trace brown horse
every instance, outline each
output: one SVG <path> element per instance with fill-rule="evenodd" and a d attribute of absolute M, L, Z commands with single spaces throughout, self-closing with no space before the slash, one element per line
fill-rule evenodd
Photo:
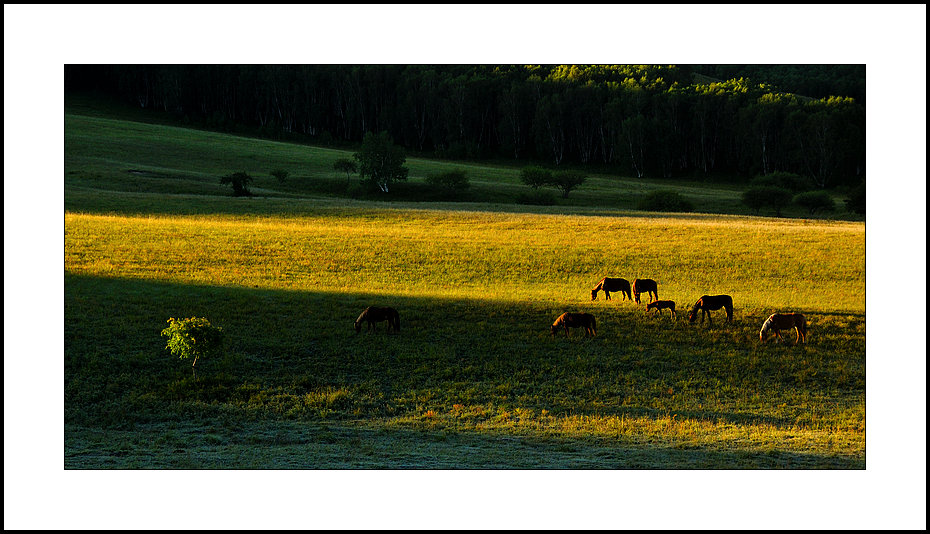
<path fill-rule="evenodd" d="M 796 343 L 805 343 L 807 332 L 807 324 L 804 315 L 798 313 L 776 314 L 771 315 L 764 323 L 760 331 L 760 342 L 765 342 L 765 338 L 770 329 L 774 334 L 777 341 L 781 339 L 779 330 L 789 330 L 793 328 L 797 331 Z"/>
<path fill-rule="evenodd" d="M 356 333 L 360 333 L 363 322 L 367 322 L 368 327 L 367 332 L 376 331 L 375 323 L 384 321 L 388 321 L 388 331 L 399 332 L 400 327 L 399 320 L 399 315 L 396 309 L 389 307 L 382 307 L 370 306 L 362 312 L 355 322 L 355 327 Z"/>
<path fill-rule="evenodd" d="M 714 296 L 704 295 L 695 303 L 690 312 L 688 318 L 689 322 L 693 323 L 697 316 L 698 311 L 701 310 L 701 324 L 703 324 L 705 315 L 707 317 L 709 324 L 713 324 L 709 311 L 724 308 L 727 316 L 727 322 L 732 322 L 733 306 L 731 295 L 716 295 Z"/>
<path fill-rule="evenodd" d="M 632 300 L 630 283 L 626 279 L 620 278 L 614 278 L 604 277 L 591 291 L 591 300 L 596 300 L 598 291 L 604 290 L 606 300 L 611 300 L 610 292 L 620 292 L 624 294 L 624 299 L 628 299 Z"/>
<path fill-rule="evenodd" d="M 559 316 L 551 326 L 551 336 L 555 336 L 560 329 L 564 327 L 566 337 L 569 337 L 569 328 L 584 328 L 586 337 L 589 335 L 596 336 L 596 321 L 593 315 L 588 313 L 578 313 L 566 312 Z"/>
<path fill-rule="evenodd" d="M 677 314 L 675 308 L 675 302 L 668 300 L 657 300 L 647 304 L 646 313 L 657 309 L 661 316 L 661 310 L 666 309 L 670 309 L 670 316 L 674 319 L 672 320 L 677 320 Z"/>
<path fill-rule="evenodd" d="M 632 284 L 632 292 L 634 299 L 637 304 L 640 303 L 640 293 L 648 293 L 650 297 L 650 302 L 654 300 L 658 300 L 657 285 L 656 281 L 649 279 L 635 279 Z"/>

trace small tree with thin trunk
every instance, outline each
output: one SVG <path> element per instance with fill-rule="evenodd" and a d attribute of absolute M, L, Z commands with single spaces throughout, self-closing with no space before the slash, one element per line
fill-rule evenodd
<path fill-rule="evenodd" d="M 181 359 L 193 358 L 192 371 L 196 377 L 196 363 L 199 358 L 211 355 L 219 351 L 222 345 L 223 334 L 221 328 L 213 326 L 206 318 L 193 317 L 185 319 L 168 318 L 169 326 L 161 331 L 161 335 L 167 339 L 166 349 Z"/>
<path fill-rule="evenodd" d="M 586 178 L 584 173 L 576 171 L 560 171 L 553 174 L 550 184 L 554 186 L 562 192 L 562 197 L 566 199 L 571 191 L 579 187 L 585 182 Z"/>
<path fill-rule="evenodd" d="M 221 178 L 220 183 L 224 185 L 228 184 L 233 187 L 233 196 L 250 196 L 251 193 L 248 189 L 248 185 L 254 180 L 247 172 L 237 172 Z"/>
<path fill-rule="evenodd" d="M 549 170 L 539 167 L 526 167 L 521 170 L 520 179 L 523 183 L 533 188 L 534 190 L 540 187 L 548 185 L 553 181 L 553 175 Z"/>

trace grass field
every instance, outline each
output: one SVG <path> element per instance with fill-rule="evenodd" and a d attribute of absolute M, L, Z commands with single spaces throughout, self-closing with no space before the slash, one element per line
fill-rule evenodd
<path fill-rule="evenodd" d="M 332 161 L 348 152 L 265 141 L 68 113 L 65 123 L 65 467 L 71 469 L 125 468 L 374 469 L 865 469 L 865 231 L 861 221 L 755 218 L 741 213 L 738 189 L 598 176 L 554 207 L 514 203 L 523 190 L 516 169 L 408 159 L 412 180 L 394 201 L 345 197 L 346 177 L 332 171 Z M 226 333 L 223 356 L 200 361 L 195 377 L 188 362 L 170 356 L 159 333 L 169 317 L 206 316 Z M 660 298 L 677 301 L 679 319 L 645 315 L 645 304 L 590 298 L 590 289 L 604 276 L 657 279 Z M 473 184 L 465 201 L 414 201 L 426 175 L 451 166 L 467 168 Z M 803 311 L 811 324 L 807 345 L 759 343 L 758 331 L 766 316 L 777 311 Z M 708 213 L 656 214 L 630 210 L 645 191 L 671 188 L 703 201 Z M 401 312 L 401 333 L 355 334 L 351 323 L 370 304 L 392 305 Z M 720 293 L 733 295 L 736 311 L 732 325 L 717 311 L 712 325 L 688 324 L 687 311 L 699 296 Z M 552 337 L 548 327 L 561 312 L 588 311 L 598 318 L 598 336 Z M 232 198 L 218 177 L 243 169 L 256 175 L 255 198 Z M 272 168 L 290 169 L 291 177 L 282 185 L 267 174 Z"/>

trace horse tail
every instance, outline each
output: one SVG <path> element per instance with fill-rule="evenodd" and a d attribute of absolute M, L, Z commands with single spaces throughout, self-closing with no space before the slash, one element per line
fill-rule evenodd
<path fill-rule="evenodd" d="M 400 331 L 400 323 L 399 314 L 396 310 L 392 310 L 393 319 L 396 333 Z"/>
<path fill-rule="evenodd" d="M 796 327 L 800 333 L 800 338 L 802 342 L 806 342 L 807 330 L 807 324 L 805 316 L 801 314 L 797 314 L 795 322 L 796 322 Z"/>

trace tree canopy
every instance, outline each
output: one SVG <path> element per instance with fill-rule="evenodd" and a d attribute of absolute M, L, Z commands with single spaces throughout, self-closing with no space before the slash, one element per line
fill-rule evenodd
<path fill-rule="evenodd" d="M 397 181 L 406 181 L 409 172 L 408 168 L 403 166 L 406 160 L 403 148 L 394 144 L 388 132 L 381 132 L 377 134 L 369 132 L 364 137 L 360 150 L 353 155 L 358 162 L 358 170 L 363 182 L 377 188 L 383 192 L 388 193 L 391 185 Z"/>
<path fill-rule="evenodd" d="M 504 157 L 531 163 L 610 166 L 637 176 L 664 177 L 723 176 L 749 180 L 752 176 L 782 171 L 802 175 L 817 187 L 859 184 L 865 173 L 865 66 L 809 65 L 333 65 L 67 65 L 65 72 L 66 90 L 95 89 L 144 108 L 173 114 L 186 123 L 217 130 L 323 143 L 360 143 L 373 132 L 387 132 L 399 147 L 455 159 Z"/>

